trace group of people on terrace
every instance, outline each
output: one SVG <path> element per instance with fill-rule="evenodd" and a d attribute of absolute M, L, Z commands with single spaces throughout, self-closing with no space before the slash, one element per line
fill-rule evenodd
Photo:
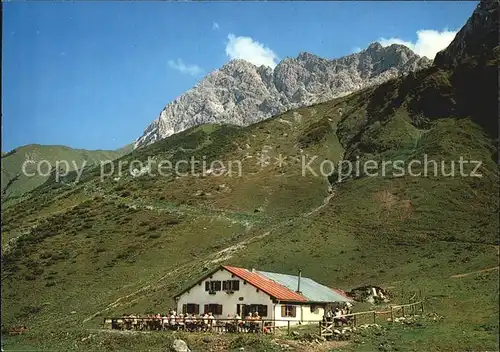
<path fill-rule="evenodd" d="M 340 307 L 338 306 L 333 309 L 331 309 L 327 310 L 322 320 L 326 322 L 330 322 L 334 321 L 335 325 L 340 325 L 349 324 L 349 321 L 351 318 L 350 314 L 352 313 L 351 304 L 346 304 Z"/>
<path fill-rule="evenodd" d="M 229 314 L 226 319 L 216 319 L 211 312 L 203 313 L 198 316 L 194 314 L 179 314 L 174 310 L 169 310 L 168 314 L 149 314 L 145 316 L 130 314 L 126 314 L 119 318 L 112 319 L 108 322 L 111 323 L 111 328 L 127 330 L 176 330 L 199 331 L 209 331 L 246 332 L 257 332 L 261 330 L 268 333 L 268 328 L 262 325 L 262 320 L 258 312 L 250 313 L 244 318 L 235 313 L 235 315 Z"/>

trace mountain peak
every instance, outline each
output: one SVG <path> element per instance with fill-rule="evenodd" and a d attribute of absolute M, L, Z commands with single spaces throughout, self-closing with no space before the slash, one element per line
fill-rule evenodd
<path fill-rule="evenodd" d="M 222 69 L 227 68 L 232 69 L 241 67 L 250 68 L 255 68 L 259 67 L 246 60 L 242 59 L 232 59 L 229 61 L 220 68 Z"/>
<path fill-rule="evenodd" d="M 374 42 L 370 44 L 367 49 L 369 51 L 377 51 L 382 49 L 384 47 L 378 42 Z"/>
<path fill-rule="evenodd" d="M 297 60 L 304 61 L 312 60 L 313 59 L 317 59 L 321 57 L 315 55 L 308 52 L 300 52 L 298 56 L 297 55 Z"/>
<path fill-rule="evenodd" d="M 426 61 L 415 60 L 416 54 L 406 54 L 397 47 L 385 48 L 378 42 L 373 42 L 365 51 L 337 59 L 329 60 L 307 52 L 302 52 L 295 58 L 285 58 L 273 69 L 263 66 L 258 67 L 245 60 L 239 59 L 232 60 L 203 79 L 200 84 L 189 90 L 176 100 L 166 105 L 159 117 L 150 125 L 136 142 L 135 147 L 141 147 L 194 126 L 205 123 L 229 123 L 237 125 L 248 125 L 278 114 L 290 109 L 302 107 L 326 101 L 372 85 L 379 84 L 402 73 L 426 67 Z"/>

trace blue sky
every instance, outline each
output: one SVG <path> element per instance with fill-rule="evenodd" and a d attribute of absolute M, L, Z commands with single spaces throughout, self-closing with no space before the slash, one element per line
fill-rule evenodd
<path fill-rule="evenodd" d="M 365 47 L 374 41 L 406 43 L 417 52 L 432 55 L 436 47 L 450 41 L 455 31 L 461 28 L 478 2 L 289 2 L 213 2 L 209 3 L 171 2 L 22 2 L 3 2 L 2 150 L 7 151 L 18 146 L 33 143 L 66 145 L 77 148 L 96 149 L 115 149 L 134 141 L 161 111 L 163 106 L 191 87 L 207 73 L 221 66 L 234 56 L 271 65 L 287 56 L 294 57 L 303 51 L 330 58 L 343 56 Z"/>

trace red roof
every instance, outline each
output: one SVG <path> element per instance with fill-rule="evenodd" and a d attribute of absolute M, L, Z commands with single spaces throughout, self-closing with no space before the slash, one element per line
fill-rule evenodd
<path fill-rule="evenodd" d="M 247 282 L 266 293 L 278 300 L 289 301 L 306 302 L 307 300 L 305 297 L 291 290 L 286 287 L 259 274 L 248 270 L 243 268 L 234 267 L 228 266 L 223 265 L 222 267 L 236 276 Z"/>

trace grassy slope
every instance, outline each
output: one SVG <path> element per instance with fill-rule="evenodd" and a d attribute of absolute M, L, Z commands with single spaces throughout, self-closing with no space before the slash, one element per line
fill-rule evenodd
<path fill-rule="evenodd" d="M 384 334 L 367 337 L 364 346 L 349 345 L 350 350 L 375 350 L 383 342 L 404 350 L 498 350 L 498 271 L 475 272 L 482 269 L 498 266 L 498 177 L 492 132 L 483 129 L 485 121 L 496 118 L 488 94 L 496 85 L 495 80 L 464 81 L 463 77 L 492 77 L 498 62 L 491 60 L 480 66 L 473 60 L 452 71 L 432 69 L 345 97 L 307 108 L 289 112 L 246 128 L 206 126 L 191 129 L 126 156 L 122 160 L 142 159 L 153 156 L 174 161 L 183 158 L 207 156 L 207 160 L 242 160 L 243 177 L 122 177 L 117 182 L 111 177 L 102 183 L 97 177 L 99 170 L 89 170 L 80 184 L 69 186 L 48 182 L 35 191 L 35 197 L 5 209 L 2 222 L 5 237 L 25 232 L 11 251 L 3 257 L 2 278 L 3 328 L 20 323 L 28 325 L 33 332 L 10 343 L 59 349 L 134 348 L 136 342 L 148 340 L 148 348 L 163 349 L 165 342 L 150 338 L 99 337 L 82 342 L 80 337 L 89 333 L 82 329 L 98 327 L 103 316 L 129 312 L 162 312 L 171 306 L 170 294 L 220 262 L 292 273 L 300 267 L 307 276 L 343 289 L 369 283 L 392 287 L 398 301 L 406 300 L 408 293 L 422 288 L 428 309 L 446 317 L 440 322 L 427 322 L 419 329 L 391 327 Z M 461 156 L 483 161 L 482 178 L 452 177 L 359 177 L 334 185 L 334 197 L 329 196 L 327 178 L 301 175 L 300 161 L 290 159 L 302 154 L 321 156 L 318 160 L 362 159 L 395 160 L 422 159 L 425 153 L 439 160 L 457 160 Z M 272 146 L 272 155 L 285 154 L 289 162 L 283 169 L 273 164 L 260 170 L 254 158 L 264 145 Z M 482 105 L 472 106 L 463 97 L 482 88 Z M 453 275 L 471 272 L 455 279 Z"/>
<path fill-rule="evenodd" d="M 19 197 L 41 185 L 47 178 L 40 175 L 33 177 L 28 177 L 23 174 L 22 170 L 22 166 L 28 156 L 37 162 L 44 160 L 48 160 L 54 168 L 56 161 L 65 160 L 69 162 L 70 170 L 73 170 L 75 165 L 80 168 L 85 160 L 87 165 L 98 163 L 102 160 L 113 160 L 131 151 L 131 145 L 115 151 L 96 150 L 94 151 L 75 149 L 64 146 L 55 146 L 31 144 L 17 148 L 10 152 L 3 154 L 1 162 L 2 166 L 1 176 L 2 192 L 11 180 L 19 174 L 19 178 L 10 184 L 7 190 L 5 190 L 5 199 L 13 197 Z M 32 174 L 36 169 L 36 164 L 28 164 L 27 171 Z M 43 165 L 42 172 L 46 173 L 46 165 Z"/>

